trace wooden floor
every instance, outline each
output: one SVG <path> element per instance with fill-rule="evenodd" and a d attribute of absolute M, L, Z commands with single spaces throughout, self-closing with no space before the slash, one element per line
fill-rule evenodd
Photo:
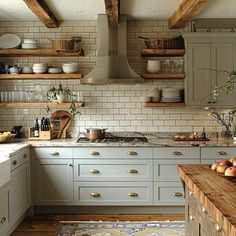
<path fill-rule="evenodd" d="M 92 220 L 113 221 L 121 220 L 119 221 L 153 221 L 176 220 L 184 220 L 184 215 L 37 215 L 39 216 L 27 217 L 14 232 L 11 236 L 55 236 L 60 224 L 59 222 L 64 220 L 65 221 L 88 221 Z"/>

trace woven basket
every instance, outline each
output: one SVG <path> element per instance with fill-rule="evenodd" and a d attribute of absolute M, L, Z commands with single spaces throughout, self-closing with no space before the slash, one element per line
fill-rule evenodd
<path fill-rule="evenodd" d="M 58 50 L 72 50 L 74 49 L 75 41 L 71 39 L 50 39 L 52 43 L 52 48 Z"/>
<path fill-rule="evenodd" d="M 1 134 L 0 137 L 0 143 L 3 143 L 8 142 L 14 139 L 15 135 L 16 134 L 12 134 L 8 136 L 5 136 Z"/>

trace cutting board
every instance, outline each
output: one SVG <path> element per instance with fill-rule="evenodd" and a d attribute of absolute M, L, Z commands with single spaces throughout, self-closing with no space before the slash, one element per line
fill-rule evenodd
<path fill-rule="evenodd" d="M 71 115 L 69 112 L 62 110 L 58 110 L 51 115 L 50 119 L 52 130 L 52 131 L 53 138 L 58 138 L 58 139 L 62 138 L 66 138 L 67 136 L 67 131 L 71 123 Z"/>

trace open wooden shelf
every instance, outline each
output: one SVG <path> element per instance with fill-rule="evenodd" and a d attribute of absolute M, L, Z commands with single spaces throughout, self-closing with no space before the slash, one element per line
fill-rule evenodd
<path fill-rule="evenodd" d="M 37 102 L 27 103 L 29 102 L 18 102 L 20 103 L 14 102 L 2 102 L 1 104 L 0 102 L 0 107 L 12 108 L 23 107 L 40 107 L 49 106 L 51 108 L 66 108 L 70 107 L 71 103 L 70 102 L 66 103 L 59 103 L 61 104 L 55 103 Z M 79 107 L 80 107 L 84 106 L 84 103 L 82 102 L 78 102 L 74 104 Z"/>
<path fill-rule="evenodd" d="M 47 49 L 36 49 L 32 50 L 26 49 L 6 49 L 8 50 L 3 49 L 5 50 L 0 50 L 0 56 L 3 57 L 22 56 L 56 56 L 63 57 L 80 56 L 84 56 L 83 50 L 76 51 L 74 50 L 65 50 Z"/>
<path fill-rule="evenodd" d="M 64 73 L 60 74 L 0 74 L 0 80 L 6 80 L 17 79 L 24 80 L 41 79 L 61 79 L 59 80 L 66 79 L 78 79 L 82 78 L 82 74 L 77 73 L 75 74 L 67 74 Z"/>
<path fill-rule="evenodd" d="M 184 56 L 184 55 L 186 51 L 185 49 L 161 49 L 163 50 L 157 49 L 143 49 L 141 54 L 144 58 L 145 56 L 148 57 L 157 56 L 161 57 L 178 56 Z"/>
<path fill-rule="evenodd" d="M 143 76 L 142 77 L 145 79 L 184 79 L 186 75 L 184 74 L 164 74 L 160 73 L 156 74 L 146 73 L 141 75 Z"/>
<path fill-rule="evenodd" d="M 143 106 L 146 107 L 186 107 L 186 104 L 184 103 L 166 103 L 164 102 L 156 103 L 152 102 L 154 103 L 143 103 Z"/>

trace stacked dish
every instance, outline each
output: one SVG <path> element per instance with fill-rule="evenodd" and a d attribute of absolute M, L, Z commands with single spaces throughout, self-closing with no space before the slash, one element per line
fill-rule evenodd
<path fill-rule="evenodd" d="M 62 73 L 62 68 L 60 67 L 52 67 L 48 69 L 48 73 L 53 74 L 57 74 Z"/>
<path fill-rule="evenodd" d="M 29 74 L 33 73 L 33 71 L 32 67 L 28 66 L 27 67 L 23 67 L 21 73 L 25 74 Z"/>
<path fill-rule="evenodd" d="M 37 49 L 38 48 L 38 44 L 37 40 L 31 39 L 23 39 L 23 42 L 21 46 L 22 46 L 22 49 Z"/>
<path fill-rule="evenodd" d="M 182 98 L 181 100 L 181 89 L 179 88 L 163 88 L 162 91 L 162 102 L 181 102 Z"/>
<path fill-rule="evenodd" d="M 74 62 L 70 62 L 72 63 L 64 63 L 62 66 L 64 74 L 65 73 L 71 74 L 72 73 L 77 73 L 79 70 L 79 64 Z"/>
<path fill-rule="evenodd" d="M 37 64 L 33 64 L 33 72 L 37 74 L 42 74 L 47 72 L 48 68 L 48 67 L 47 63 L 35 63 Z"/>
<path fill-rule="evenodd" d="M 0 37 L 0 49 L 7 49 L 18 48 L 20 46 L 21 42 L 21 41 L 20 37 L 14 34 L 5 34 Z"/>
<path fill-rule="evenodd" d="M 160 102 L 160 91 L 158 87 L 155 87 L 149 94 L 149 95 L 151 98 L 152 102 Z"/>

